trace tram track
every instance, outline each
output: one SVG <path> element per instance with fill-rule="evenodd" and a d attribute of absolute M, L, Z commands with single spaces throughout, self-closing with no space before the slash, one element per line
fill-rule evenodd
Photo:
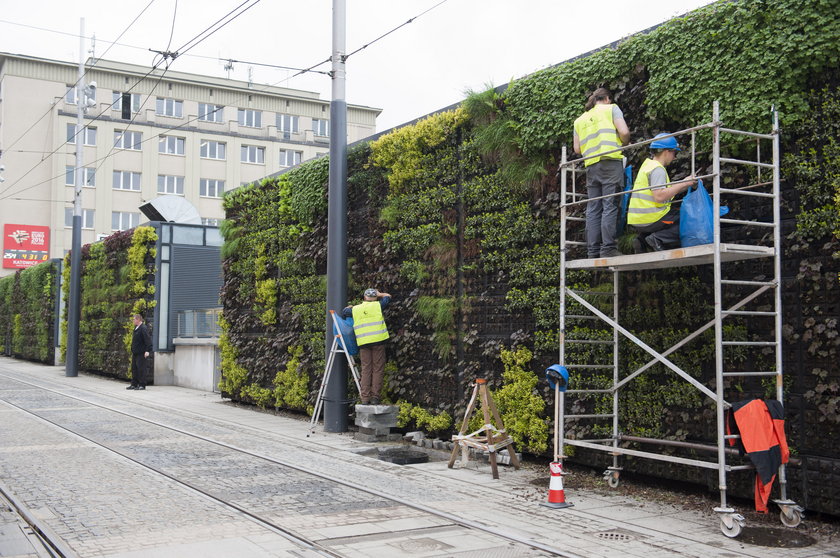
<path fill-rule="evenodd" d="M 464 529 L 492 536 L 504 541 L 547 555 L 578 558 L 576 555 L 495 527 L 491 526 L 371 487 L 318 472 L 292 462 L 249 449 L 202 434 L 146 417 L 141 416 L 81 397 L 5 374 L 0 374 L 4 378 L 64 398 L 133 420 L 142 422 L 197 441 L 215 446 L 242 456 L 294 471 L 352 491 L 357 491 L 389 503 L 429 515 Z M 303 534 L 288 528 L 273 520 L 219 495 L 212 490 L 168 472 L 146 461 L 133 457 L 130 453 L 63 424 L 44 415 L 3 398 L 4 403 L 132 462 L 183 487 L 239 514 L 294 543 L 301 548 L 320 556 L 343 556 L 334 550 Z"/>

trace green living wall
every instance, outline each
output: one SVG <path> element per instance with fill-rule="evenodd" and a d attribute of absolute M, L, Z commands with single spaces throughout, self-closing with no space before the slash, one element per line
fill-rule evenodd
<path fill-rule="evenodd" d="M 132 327 L 131 316 L 135 313 L 143 314 L 147 322 L 152 322 L 152 314 L 154 307 L 154 276 L 155 246 L 157 234 L 154 228 L 146 226 L 115 233 L 99 242 L 83 246 L 81 254 L 81 308 L 79 330 L 79 369 L 120 378 L 128 378 L 130 374 L 130 348 Z M 63 288 L 65 292 L 65 300 L 69 300 L 70 272 L 70 253 L 65 258 Z M 62 358 L 66 352 L 66 332 L 61 339 Z M 66 327 L 67 310 L 65 306 L 63 321 Z"/>
<path fill-rule="evenodd" d="M 349 303 L 358 302 L 362 289 L 372 286 L 395 295 L 386 315 L 391 335 L 385 399 L 401 404 L 401 423 L 446 435 L 463 409 L 473 379 L 487 377 L 520 449 L 548 455 L 550 392 L 538 376 L 557 359 L 560 242 L 558 181 L 554 174 L 563 145 L 571 146 L 572 121 L 581 113 L 587 93 L 599 86 L 609 87 L 625 113 L 634 141 L 709 122 L 713 100 L 718 100 L 726 127 L 770 132 L 769 106 L 779 109 L 783 126 L 784 352 L 790 442 L 800 461 L 789 473 L 793 496 L 812 509 L 840 514 L 840 493 L 820 490 L 829 474 L 840 487 L 840 455 L 832 441 L 840 435 L 838 348 L 838 236 L 840 229 L 837 129 L 839 119 L 840 29 L 835 2 L 748 1 L 718 2 L 594 53 L 517 80 L 503 90 L 471 93 L 459 109 L 436 114 L 349 151 Z M 311 409 L 324 365 L 327 159 L 317 159 L 281 175 L 233 191 L 225 197 L 222 368 L 224 394 L 236 400 L 302 411 Z M 711 272 L 703 267 L 628 275 L 620 294 L 621 322 L 653 347 L 668 347 L 710 319 Z M 654 366 L 624 391 L 620 410 L 625 433 L 704 441 L 714 440 L 714 407 L 661 366 Z M 704 336 L 673 355 L 673 360 L 705 384 L 714 385 L 714 356 L 710 336 Z M 627 460 L 625 467 L 717 486 L 706 472 Z M 727 353 L 727 370 L 763 370 L 773 359 L 759 350 Z M 594 293 L 611 290 L 611 275 L 568 273 L 569 284 Z M 750 340 L 767 331 L 764 322 L 735 320 L 727 324 L 727 338 Z M 726 384 L 728 398 L 737 399 L 772 394 L 772 387 L 757 381 Z M 600 344 L 570 346 L 568 362 L 599 363 L 607 358 Z M 593 324 L 577 323 L 566 335 L 587 340 L 609 339 L 612 334 Z M 768 205 L 731 202 L 732 211 L 745 220 L 767 215 Z M 753 158 L 756 145 L 724 139 L 725 155 Z M 620 370 L 632 371 L 647 361 L 642 352 L 622 350 Z M 603 386 L 608 378 L 596 370 L 575 373 L 576 385 Z M 698 172 L 708 170 L 710 135 L 698 134 Z M 757 180 L 750 172 L 731 172 L 722 177 L 727 186 L 741 186 Z M 603 409 L 606 401 L 596 397 L 575 402 L 572 412 Z M 739 269 L 751 277 L 773 272 L 764 262 Z M 727 239 L 758 241 L 748 230 L 726 230 Z M 579 452 L 574 458 L 599 467 L 605 456 Z M 599 426 L 583 424 L 569 430 L 572 436 L 588 435 Z M 596 294 L 587 296 L 609 314 L 612 304 Z M 686 159 L 679 160 L 671 173 L 677 177 L 689 171 Z M 638 167 L 645 152 L 631 152 L 629 161 Z M 734 488 L 750 493 L 750 480 Z M 580 225 L 568 234 L 580 239 Z"/>
<path fill-rule="evenodd" d="M 19 358 L 51 364 L 55 364 L 55 311 L 56 305 L 58 264 L 51 261 L 26 269 L 17 271 L 12 275 L 0 278 L 0 354 L 6 354 Z"/>

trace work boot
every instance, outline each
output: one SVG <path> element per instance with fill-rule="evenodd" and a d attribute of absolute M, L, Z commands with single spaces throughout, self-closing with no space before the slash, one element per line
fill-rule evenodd
<path fill-rule="evenodd" d="M 379 405 L 380 403 L 380 399 L 377 397 L 372 397 L 370 401 L 370 404 L 373 405 Z"/>
<path fill-rule="evenodd" d="M 642 254 L 647 252 L 646 245 L 643 241 L 641 236 L 637 235 L 633 240 L 632 243 L 635 254 Z"/>
<path fill-rule="evenodd" d="M 610 248 L 600 251 L 600 257 L 605 258 L 611 257 L 615 257 L 623 255 L 617 248 Z"/>
<path fill-rule="evenodd" d="M 649 235 L 645 238 L 645 242 L 653 251 L 662 251 L 666 249 L 664 245 L 653 235 Z"/>

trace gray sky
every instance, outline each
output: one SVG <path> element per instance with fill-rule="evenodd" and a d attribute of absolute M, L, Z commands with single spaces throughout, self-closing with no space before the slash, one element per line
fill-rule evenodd
<path fill-rule="evenodd" d="M 481 90 L 488 84 L 499 85 L 606 44 L 706 4 L 710 0 L 600 0 L 596 2 L 571 2 L 552 0 L 438 0 L 347 0 L 347 53 L 357 49 L 426 10 L 433 9 L 347 60 L 347 102 L 384 109 L 376 127 L 381 131 L 461 100 L 468 89 Z M 0 1 L 0 51 L 77 62 L 79 58 L 79 18 L 85 17 L 85 36 L 96 35 L 95 54 L 100 57 L 151 66 L 156 56 L 146 49 L 175 51 L 243 2 L 239 0 L 139 0 L 135 2 L 95 0 L 72 2 L 54 0 Z M 229 77 L 247 80 L 250 73 L 256 89 L 264 83 L 319 92 L 322 99 L 330 100 L 330 77 L 319 74 L 307 74 L 288 79 L 295 72 L 246 64 L 250 62 L 306 68 L 331 56 L 331 0 L 282 1 L 263 0 L 172 63 L 170 69 L 225 77 L 224 59 L 238 60 Z M 118 42 L 105 52 L 142 10 L 146 9 Z M 59 31 L 69 35 L 29 28 L 25 25 Z M 316 69 L 330 70 L 329 62 Z M 586 10 L 597 5 L 597 13 Z"/>

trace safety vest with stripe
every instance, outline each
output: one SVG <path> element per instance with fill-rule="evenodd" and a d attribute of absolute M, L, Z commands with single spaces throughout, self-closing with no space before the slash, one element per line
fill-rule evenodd
<path fill-rule="evenodd" d="M 649 179 L 651 173 L 657 168 L 662 168 L 666 174 L 666 182 L 670 182 L 665 167 L 659 162 L 654 159 L 646 159 L 641 166 L 637 177 L 634 183 L 634 188 L 628 205 L 627 222 L 632 225 L 636 224 L 640 225 L 654 223 L 668 213 L 671 205 L 669 200 L 663 203 L 656 202 L 650 190 L 636 191 L 640 189 L 647 188 L 651 185 Z"/>
<path fill-rule="evenodd" d="M 380 302 L 378 301 L 366 301 L 352 307 L 352 314 L 354 322 L 353 327 L 357 345 L 360 346 L 388 339 L 389 335 L 383 316 Z"/>
<path fill-rule="evenodd" d="M 616 128 L 613 122 L 612 115 L 614 104 L 597 104 L 574 121 L 574 130 L 578 137 L 581 153 L 585 157 L 616 149 L 621 146 Z M 622 152 L 616 152 L 603 156 L 585 160 L 584 164 L 587 167 L 603 159 L 622 159 Z"/>

